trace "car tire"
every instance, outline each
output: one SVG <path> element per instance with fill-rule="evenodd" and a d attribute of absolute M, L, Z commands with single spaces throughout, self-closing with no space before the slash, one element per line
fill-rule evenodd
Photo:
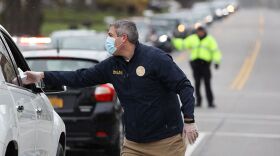
<path fill-rule="evenodd" d="M 62 143 L 59 143 L 57 148 L 57 152 L 56 156 L 65 156 L 65 153 L 62 145 L 60 144 Z"/>

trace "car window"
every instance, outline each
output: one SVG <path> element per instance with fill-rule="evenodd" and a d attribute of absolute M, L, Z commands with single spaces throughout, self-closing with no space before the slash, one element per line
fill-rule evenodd
<path fill-rule="evenodd" d="M 3 43 L 1 39 L 0 41 L 0 64 L 1 70 L 5 79 L 6 82 L 8 83 L 12 83 L 16 85 L 19 85 L 17 78 L 17 76 L 12 64 L 7 55 L 7 52 Z"/>
<path fill-rule="evenodd" d="M 58 71 L 56 70 L 63 71 L 74 71 L 81 68 L 88 68 L 93 66 L 97 63 L 90 61 L 83 60 L 69 59 L 27 59 L 27 61 L 31 69 L 35 71 Z"/>
<path fill-rule="evenodd" d="M 59 45 L 59 48 L 62 49 L 82 49 L 91 50 L 104 51 L 105 49 L 104 41 L 106 36 L 103 34 L 97 34 L 93 36 L 84 36 L 60 37 L 56 37 L 52 38 L 52 41 L 51 46 L 55 48 L 57 48 L 57 45 Z"/>
<path fill-rule="evenodd" d="M 23 72 L 29 70 L 30 70 L 23 56 L 16 45 L 13 41 L 11 37 L 7 34 L 4 32 L 2 32 L 2 34 L 4 38 L 5 39 L 2 41 L 7 43 L 7 55 L 9 54 L 11 60 L 10 63 L 12 67 L 15 67 L 12 69 L 16 69 L 15 72 L 15 78 L 18 78 L 18 76 L 16 76 L 20 74 L 21 73 L 17 70 L 19 69 Z M 35 84 L 25 85 L 24 86 L 19 78 L 17 84 L 18 85 L 27 89 L 34 90 L 32 89 L 36 89 L 36 88 Z M 13 80 L 12 83 L 14 83 Z"/>

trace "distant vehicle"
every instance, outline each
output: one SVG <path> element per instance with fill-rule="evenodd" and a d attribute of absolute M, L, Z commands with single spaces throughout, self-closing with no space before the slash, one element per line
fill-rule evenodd
<path fill-rule="evenodd" d="M 67 146 L 72 150 L 78 150 L 89 151 L 92 149 L 105 149 L 109 155 L 119 155 L 120 151 L 120 146 L 122 142 L 123 136 L 121 114 L 122 116 L 122 110 L 114 88 L 111 84 L 100 85 L 79 89 L 71 88 L 67 88 L 67 92 L 59 93 L 47 94 L 57 113 L 61 116 L 65 123 L 67 130 Z M 108 57 L 107 53 L 103 53 L 98 51 L 86 50 L 64 49 L 60 49 L 58 54 L 56 49 L 49 49 L 51 50 L 31 51 L 27 51 L 23 53 L 32 70 L 39 71 L 51 71 L 55 70 L 64 71 L 73 71 L 82 68 L 88 68 L 95 65 Z"/>
<path fill-rule="evenodd" d="M 139 17 L 135 17 L 130 19 L 129 20 L 133 21 L 136 25 L 138 31 L 139 37 L 139 42 L 146 44 L 150 44 L 147 39 L 148 36 L 150 32 L 150 20 L 147 18 Z"/>
<path fill-rule="evenodd" d="M 226 16 L 227 15 L 227 11 L 224 10 L 226 10 L 228 6 L 228 2 L 224 0 L 216 0 L 212 2 L 211 5 L 211 9 L 214 14 L 214 19 L 220 19 Z"/>
<path fill-rule="evenodd" d="M 59 30 L 61 31 L 56 31 L 51 34 L 50 36 L 51 40 L 50 47 L 54 48 L 65 49 L 77 49 L 92 50 L 102 52 L 106 52 L 105 49 L 105 41 L 107 34 L 103 33 L 99 33 L 92 30 Z"/>
<path fill-rule="evenodd" d="M 233 13 L 237 11 L 239 8 L 240 7 L 239 2 L 238 0 L 229 0 L 227 1 L 228 3 L 227 9 L 229 13 Z"/>
<path fill-rule="evenodd" d="M 17 37 L 19 36 L 14 36 L 12 37 L 15 43 L 16 43 L 20 50 L 24 50 L 41 49 L 45 49 L 49 48 L 49 43 L 50 45 L 51 39 L 48 37 L 33 37 L 25 36 Z"/>
<path fill-rule="evenodd" d="M 172 21 L 167 21 L 164 19 L 162 19 L 152 18 L 152 20 L 150 32 L 147 39 L 148 39 L 148 41 L 152 43 L 152 45 L 163 50 L 164 51 L 168 53 L 170 53 L 173 51 L 173 47 L 171 43 L 172 34 L 172 30 L 176 29 L 175 28 L 175 25 L 171 24 L 174 22 Z"/>
<path fill-rule="evenodd" d="M 200 16 L 198 17 L 202 19 L 200 20 L 202 24 L 209 25 L 213 23 L 214 21 L 214 14 L 211 9 L 211 3 L 209 2 L 198 2 L 194 4 L 192 8 L 192 14 L 196 16 Z"/>
<path fill-rule="evenodd" d="M 31 70 L 30 69 L 21 53 L 12 38 L 4 28 L 0 26 L 0 73 L 0 152 L 0 156 L 33 156 L 37 155 L 44 156 L 65 156 L 65 145 L 66 141 L 65 138 L 66 134 L 65 130 L 65 126 L 62 120 L 52 107 L 50 102 L 44 92 L 54 92 L 63 91 L 63 86 L 56 86 L 51 89 L 43 91 L 39 84 L 35 85 L 23 85 L 22 80 L 25 77 L 23 71 Z"/>

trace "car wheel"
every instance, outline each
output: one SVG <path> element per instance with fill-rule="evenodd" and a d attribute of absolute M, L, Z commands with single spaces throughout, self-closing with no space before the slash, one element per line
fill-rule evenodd
<path fill-rule="evenodd" d="M 62 143 L 59 143 L 57 148 L 57 152 L 56 156 L 65 156 L 65 153 L 62 145 L 60 144 Z"/>

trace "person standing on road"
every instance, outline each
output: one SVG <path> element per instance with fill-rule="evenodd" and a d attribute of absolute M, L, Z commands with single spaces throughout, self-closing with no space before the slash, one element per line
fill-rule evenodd
<path fill-rule="evenodd" d="M 202 26 L 200 26 L 196 29 L 196 33 L 186 38 L 185 37 L 184 43 L 186 48 L 190 50 L 190 62 L 195 82 L 196 105 L 197 107 L 201 107 L 202 99 L 201 95 L 200 90 L 201 81 L 204 80 L 208 105 L 211 109 L 215 107 L 213 93 L 212 94 L 211 84 L 211 71 L 210 67 L 212 62 L 214 63 L 215 67 L 215 69 L 218 69 L 220 64 L 222 55 L 219 49 L 216 41 L 212 36 L 207 34 L 206 28 Z"/>
<path fill-rule="evenodd" d="M 123 118 L 125 130 L 125 137 L 121 153 L 122 156 L 138 156 L 143 155 L 147 156 L 151 155 L 156 156 L 184 156 L 186 148 L 185 140 L 193 144 L 198 136 L 198 132 L 194 117 L 194 98 L 193 94 L 194 90 L 190 82 L 180 68 L 176 65 L 168 54 L 156 48 L 144 45 L 138 42 L 138 34 L 137 29 L 134 23 L 126 20 L 119 20 L 110 25 L 107 38 L 105 44 L 106 49 L 112 56 L 94 66 L 87 69 L 80 69 L 76 71 L 50 71 L 40 72 L 28 71 L 24 73 L 28 76 L 23 84 L 35 83 L 42 80 L 48 85 L 65 85 L 71 87 L 84 87 L 107 83 L 112 83 L 116 91 L 124 111 Z M 180 106 L 179 100 L 177 94 L 181 97 L 182 106 Z M 181 114 L 183 112 L 184 119 Z"/>

